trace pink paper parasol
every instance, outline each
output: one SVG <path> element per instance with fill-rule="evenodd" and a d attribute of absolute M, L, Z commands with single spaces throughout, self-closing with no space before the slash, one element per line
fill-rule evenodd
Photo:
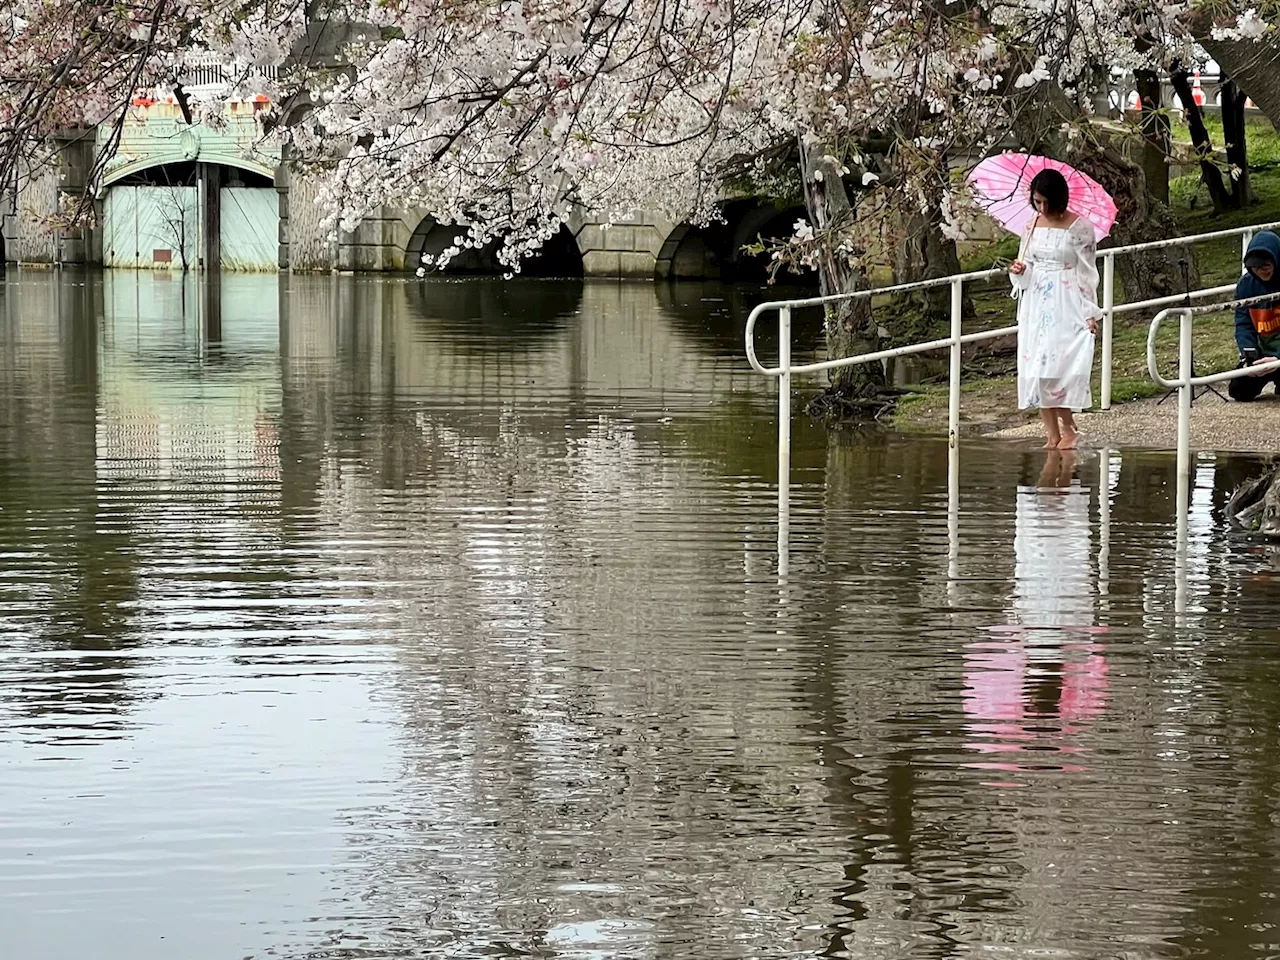
<path fill-rule="evenodd" d="M 1016 153 L 1004 153 L 983 160 L 966 177 L 974 190 L 975 198 L 991 217 L 1011 232 L 1021 235 L 1036 213 L 1030 204 L 1030 182 L 1043 169 L 1056 169 L 1065 177 L 1069 190 L 1068 210 L 1090 221 L 1099 240 L 1107 236 L 1117 217 L 1117 208 L 1109 194 L 1093 179 L 1065 163 L 1041 156 Z"/>

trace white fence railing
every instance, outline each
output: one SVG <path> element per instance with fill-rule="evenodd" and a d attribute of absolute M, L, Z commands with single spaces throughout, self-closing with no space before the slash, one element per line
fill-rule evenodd
<path fill-rule="evenodd" d="M 847 294 L 763 303 L 753 308 L 746 323 L 745 342 L 747 360 L 758 373 L 779 378 L 778 431 L 779 576 L 786 576 L 789 517 L 791 422 L 791 377 L 943 349 L 950 350 L 948 421 L 948 443 L 953 451 L 958 444 L 962 345 L 1017 333 L 1017 326 L 964 334 L 962 329 L 964 285 L 1006 275 L 1006 270 L 999 268 L 907 284 L 862 290 Z M 939 287 L 950 285 L 950 335 L 945 338 L 848 357 L 797 365 L 792 364 L 791 314 L 794 309 Z M 1279 221 L 1102 250 L 1097 254 L 1102 260 L 1102 331 L 1100 408 L 1109 409 L 1111 404 L 1113 331 L 1115 315 L 1186 303 L 1186 294 L 1116 304 L 1115 290 L 1115 261 L 1119 256 L 1240 236 L 1242 257 L 1256 231 L 1280 227 Z M 779 359 L 777 367 L 765 367 L 758 359 L 754 340 L 756 323 L 762 315 L 775 310 L 779 316 Z M 1232 294 L 1235 284 L 1190 291 L 1191 300 Z M 1214 375 L 1229 380 L 1235 373 Z M 958 469 L 953 455 L 951 472 Z M 1165 309 L 1157 321 L 1170 312 Z"/>
<path fill-rule="evenodd" d="M 223 93 L 238 84 L 248 84 L 251 93 L 262 93 L 277 76 L 277 68 L 273 66 L 264 67 L 252 66 L 244 62 L 229 62 L 222 58 L 211 55 L 197 55 L 187 58 L 180 73 L 180 78 L 187 89 L 193 93 Z"/>
<path fill-rule="evenodd" d="M 1190 443 L 1190 421 L 1194 388 L 1250 376 L 1272 374 L 1280 370 L 1280 360 L 1199 376 L 1194 376 L 1192 359 L 1193 323 L 1196 314 L 1217 312 L 1251 303 L 1274 302 L 1274 295 L 1247 300 L 1162 310 L 1152 321 L 1149 328 L 1147 346 L 1148 371 L 1152 379 L 1161 386 L 1178 391 L 1177 457 L 1177 492 L 1178 536 L 1180 545 L 1185 541 L 1188 511 L 1191 466 Z M 1156 347 L 1160 327 L 1167 318 L 1174 315 L 1179 316 L 1179 363 L 1177 379 L 1169 381 L 1159 373 Z"/>

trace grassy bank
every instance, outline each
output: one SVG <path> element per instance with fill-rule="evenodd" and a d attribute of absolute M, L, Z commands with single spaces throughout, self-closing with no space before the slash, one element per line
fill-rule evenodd
<path fill-rule="evenodd" d="M 1246 209 L 1215 215 L 1198 173 L 1174 179 L 1170 187 L 1171 203 L 1182 233 L 1190 235 L 1280 219 L 1280 137 L 1266 119 L 1249 120 L 1250 171 L 1257 202 Z M 1009 342 L 995 341 L 992 349 L 966 356 L 966 377 L 962 389 L 962 417 L 966 431 L 979 432 L 1021 421 L 1030 415 L 1017 410 L 1016 361 Z M 1149 317 L 1145 315 L 1118 316 L 1113 341 L 1113 403 L 1121 403 L 1159 393 L 1146 370 L 1146 345 Z M 1233 367 L 1237 360 L 1230 313 L 1197 317 L 1195 328 L 1195 356 L 1198 371 L 1205 372 Z M 900 429 L 927 432 L 945 430 L 947 415 L 947 391 L 944 374 L 935 382 L 904 398 L 895 415 L 894 425 Z M 1197 245 L 1203 287 L 1229 284 L 1239 275 L 1240 249 L 1238 237 Z M 1009 298 L 1007 281 L 1001 280 L 973 289 L 977 321 L 965 329 L 992 329 L 1014 324 L 1014 302 Z M 975 253 L 962 264 L 966 270 L 978 270 L 1012 260 L 1017 254 L 1017 240 L 1010 236 Z M 1176 370 L 1176 330 L 1167 326 L 1161 339 L 1162 370 L 1168 375 Z M 1206 123 L 1215 147 L 1223 144 L 1220 119 L 1212 117 Z M 1189 150 L 1190 138 L 1186 128 L 1175 128 L 1173 136 Z M 1100 343 L 1095 358 L 1095 397 L 1100 381 Z M 1123 300 L 1123 289 L 1117 289 L 1117 303 Z"/>

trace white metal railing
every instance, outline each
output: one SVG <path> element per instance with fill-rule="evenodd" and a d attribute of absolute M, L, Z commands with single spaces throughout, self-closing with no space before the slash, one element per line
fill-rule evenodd
<path fill-rule="evenodd" d="M 187 57 L 180 72 L 180 77 L 186 88 L 193 93 L 222 93 L 240 82 L 261 85 L 276 79 L 279 70 L 274 66 L 257 66 L 238 60 L 228 63 L 225 59 L 212 54 L 198 54 Z M 262 89 L 254 89 L 254 92 L 262 93 Z"/>
<path fill-rule="evenodd" d="M 962 345 L 1017 333 L 1017 325 L 967 334 L 962 331 L 964 285 L 1006 275 L 1004 267 L 929 280 L 822 297 L 761 303 L 752 310 L 746 322 L 745 341 L 747 359 L 756 372 L 779 379 L 778 434 L 779 576 L 787 574 L 791 424 L 791 377 L 943 349 L 950 350 L 948 421 L 948 446 L 954 450 L 958 444 Z M 946 338 L 808 364 L 791 364 L 791 310 L 950 285 L 950 335 Z M 1112 347 L 1115 315 L 1187 302 L 1187 294 L 1116 304 L 1115 299 L 1115 260 L 1119 256 L 1240 236 L 1242 257 L 1256 231 L 1280 227 L 1278 221 L 1101 250 L 1097 255 L 1103 260 L 1101 309 L 1103 313 L 1102 331 L 1100 408 L 1106 410 L 1111 407 Z M 777 310 L 779 321 L 779 359 L 777 367 L 764 367 L 757 357 L 754 340 L 756 322 L 764 313 Z M 1233 293 L 1235 284 L 1195 290 L 1188 294 L 1192 300 Z"/>
<path fill-rule="evenodd" d="M 1280 359 L 1197 377 L 1193 374 L 1192 357 L 1193 323 L 1195 315 L 1216 312 L 1256 303 L 1275 302 L 1276 294 L 1197 307 L 1184 307 L 1161 310 L 1150 323 L 1147 345 L 1148 370 L 1152 379 L 1161 386 L 1178 391 L 1177 457 L 1177 503 L 1179 544 L 1185 543 L 1189 504 L 1190 456 L 1190 421 L 1193 391 L 1197 387 L 1252 376 L 1280 372 Z M 1177 380 L 1168 380 L 1160 374 L 1155 350 L 1160 327 L 1166 318 L 1175 314 L 1180 317 L 1179 334 L 1179 366 Z"/>

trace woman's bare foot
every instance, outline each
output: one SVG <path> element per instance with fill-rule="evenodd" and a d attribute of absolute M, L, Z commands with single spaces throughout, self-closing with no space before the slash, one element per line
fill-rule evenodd
<path fill-rule="evenodd" d="M 1043 408 L 1039 410 L 1047 441 L 1042 449 L 1056 449 L 1060 443 L 1061 433 L 1057 411 L 1051 408 Z"/>
<path fill-rule="evenodd" d="M 1077 448 L 1079 441 L 1079 435 L 1076 430 L 1073 429 L 1064 431 L 1056 447 L 1058 450 L 1073 450 Z"/>

